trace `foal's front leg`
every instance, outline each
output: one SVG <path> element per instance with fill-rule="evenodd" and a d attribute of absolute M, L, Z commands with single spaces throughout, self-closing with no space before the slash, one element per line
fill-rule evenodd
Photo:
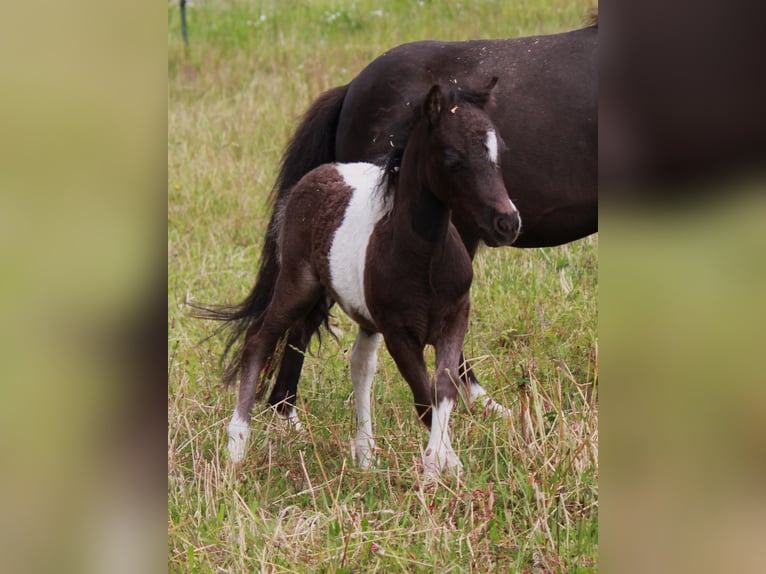
<path fill-rule="evenodd" d="M 435 346 L 436 357 L 435 366 L 434 406 L 432 414 L 431 434 L 424 458 L 426 477 L 435 476 L 444 468 L 455 474 L 459 474 L 463 468 L 452 446 L 448 427 L 450 414 L 455 404 L 462 385 L 460 374 L 461 351 L 468 322 L 468 305 L 467 300 L 456 311 L 448 323 L 448 327 Z"/>
<path fill-rule="evenodd" d="M 360 329 L 353 346 L 350 360 L 351 366 L 351 376 L 354 388 L 357 429 L 355 444 L 355 454 L 357 465 L 362 468 L 369 468 L 372 462 L 375 445 L 372 428 L 370 399 L 372 382 L 377 364 L 377 351 L 382 338 L 380 334 L 370 332 Z"/>
<path fill-rule="evenodd" d="M 389 351 L 402 375 L 410 385 L 414 396 L 416 408 L 421 419 L 431 430 L 429 441 L 424 452 L 424 477 L 427 482 L 439 477 L 443 469 L 459 472 L 460 462 L 452 447 L 449 432 L 449 418 L 459 391 L 455 383 L 459 380 L 457 372 L 459 352 L 462 337 L 457 346 L 457 354 L 453 356 L 437 348 L 437 382 L 435 386 L 431 384 L 423 357 L 423 347 L 404 337 L 387 337 L 386 341 Z M 448 363 L 452 368 L 445 367 Z"/>

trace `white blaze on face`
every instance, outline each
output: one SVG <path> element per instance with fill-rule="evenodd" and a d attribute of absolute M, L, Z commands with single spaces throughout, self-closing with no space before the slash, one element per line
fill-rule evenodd
<path fill-rule="evenodd" d="M 335 167 L 346 183 L 353 191 L 342 222 L 335 232 L 330 249 L 329 258 L 330 277 L 333 289 L 338 296 L 340 305 L 347 313 L 356 312 L 372 322 L 364 295 L 364 276 L 367 246 L 375 225 L 389 209 L 377 189 L 383 172 L 380 167 L 367 163 L 352 163 L 350 164 L 339 164 Z"/>
<path fill-rule="evenodd" d="M 485 145 L 487 156 L 490 161 L 495 165 L 499 164 L 498 163 L 498 140 L 497 135 L 494 129 L 487 130 Z"/>

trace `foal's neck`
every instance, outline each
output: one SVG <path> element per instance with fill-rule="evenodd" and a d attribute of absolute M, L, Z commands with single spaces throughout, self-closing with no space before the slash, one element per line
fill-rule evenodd
<path fill-rule="evenodd" d="M 432 192 L 428 185 L 419 175 L 417 154 L 407 154 L 402 163 L 402 170 L 394 197 L 394 203 L 392 211 L 392 217 L 395 222 L 397 233 L 404 241 L 412 241 L 411 247 L 418 245 L 429 248 L 431 251 L 444 244 L 447 237 L 450 219 L 450 208 Z M 401 233 L 405 229 L 409 233 Z"/>

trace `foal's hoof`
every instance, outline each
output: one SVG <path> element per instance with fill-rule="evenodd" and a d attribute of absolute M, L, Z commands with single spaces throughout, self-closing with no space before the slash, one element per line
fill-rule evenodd
<path fill-rule="evenodd" d="M 279 414 L 286 423 L 288 427 L 293 429 L 296 431 L 301 431 L 303 428 L 297 413 L 297 411 L 294 407 L 289 410 L 288 414 Z"/>
<path fill-rule="evenodd" d="M 432 465 L 424 464 L 423 483 L 424 486 L 431 486 L 437 483 L 441 477 L 441 471 L 436 467 Z"/>
<path fill-rule="evenodd" d="M 482 407 L 483 409 L 484 418 L 494 415 L 504 419 L 508 419 L 509 420 L 513 418 L 513 411 L 490 398 L 486 397 L 483 401 Z"/>
<path fill-rule="evenodd" d="M 249 436 L 250 432 L 249 422 L 245 422 L 234 417 L 229 425 L 228 430 L 228 449 L 230 461 L 235 465 L 239 465 L 244 461 L 246 454 L 247 440 Z"/>
<path fill-rule="evenodd" d="M 240 465 L 244 460 L 246 452 L 246 442 L 235 437 L 229 437 L 228 446 L 229 458 L 232 464 L 236 466 Z"/>
<path fill-rule="evenodd" d="M 352 442 L 352 458 L 359 469 L 368 470 L 373 467 L 375 459 L 375 451 L 376 445 L 374 440 L 365 437 L 361 437 Z"/>
<path fill-rule="evenodd" d="M 424 484 L 428 485 L 448 478 L 460 478 L 463 474 L 463 468 L 457 456 L 454 452 L 447 453 L 444 457 L 444 463 L 440 465 L 440 459 L 430 454 L 427 450 L 423 460 L 424 474 Z"/>

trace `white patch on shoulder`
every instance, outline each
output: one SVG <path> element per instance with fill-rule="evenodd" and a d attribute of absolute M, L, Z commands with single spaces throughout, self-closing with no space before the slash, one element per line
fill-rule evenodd
<path fill-rule="evenodd" d="M 494 164 L 497 165 L 498 163 L 498 142 L 497 135 L 494 129 L 487 130 L 485 145 L 488 159 Z"/>
<path fill-rule="evenodd" d="M 372 322 L 364 295 L 364 276 L 367 246 L 371 235 L 377 222 L 390 210 L 390 203 L 384 201 L 382 193 L 378 193 L 378 186 L 383 172 L 382 168 L 370 163 L 336 164 L 336 169 L 353 191 L 342 222 L 335 232 L 329 254 L 329 264 L 332 287 L 339 298 L 339 304 L 348 314 L 357 313 Z"/>

